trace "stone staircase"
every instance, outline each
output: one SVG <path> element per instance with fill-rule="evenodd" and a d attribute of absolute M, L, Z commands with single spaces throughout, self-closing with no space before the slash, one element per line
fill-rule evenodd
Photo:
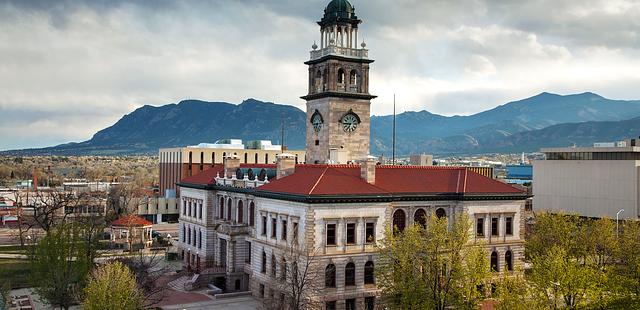
<path fill-rule="evenodd" d="M 186 288 L 185 284 L 190 281 L 192 277 L 190 276 L 182 276 L 172 281 L 167 284 L 170 288 L 177 291 L 186 292 Z"/>

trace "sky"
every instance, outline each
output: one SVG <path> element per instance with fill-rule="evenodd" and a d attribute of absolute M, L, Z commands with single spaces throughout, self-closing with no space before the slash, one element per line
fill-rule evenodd
<path fill-rule="evenodd" d="M 158 106 L 190 99 L 239 103 L 248 98 L 293 105 L 304 109 L 304 101 L 298 97 L 307 93 L 307 69 L 304 64 L 314 42 L 320 39 L 318 22 L 329 0 L 262 0 L 157 1 L 0 0 L 0 150 L 47 146 L 90 139 L 95 132 L 111 125 L 124 115 L 144 105 Z M 590 91 L 612 99 L 640 99 L 640 0 L 350 0 L 362 22 L 358 36 L 366 42 L 370 58 L 375 59 L 370 72 L 370 93 L 380 96 L 372 103 L 372 114 L 390 115 L 395 92 L 399 111 L 424 110 L 445 115 L 469 115 L 543 92 L 570 94 Z"/>

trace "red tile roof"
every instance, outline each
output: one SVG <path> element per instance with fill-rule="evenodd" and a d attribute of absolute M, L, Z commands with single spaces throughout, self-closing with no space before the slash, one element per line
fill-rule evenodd
<path fill-rule="evenodd" d="M 452 194 L 502 194 L 524 194 L 524 192 L 512 186 L 490 178 L 485 177 L 462 167 L 444 167 L 434 166 L 430 167 L 414 166 L 376 166 L 376 172 L 375 183 L 369 184 L 360 178 L 360 165 L 297 165 L 294 174 L 271 182 L 258 188 L 259 192 L 266 192 L 310 196 L 326 196 L 359 195 L 385 196 L 403 194 L 407 195 Z"/>
<path fill-rule="evenodd" d="M 154 224 L 142 218 L 134 215 L 128 215 L 120 218 L 112 222 L 111 226 L 128 227 L 142 227 L 151 226 Z"/>

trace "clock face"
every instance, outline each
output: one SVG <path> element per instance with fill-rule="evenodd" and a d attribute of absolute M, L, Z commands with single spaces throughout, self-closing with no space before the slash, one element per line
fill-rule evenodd
<path fill-rule="evenodd" d="M 313 126 L 314 131 L 318 132 L 321 130 L 323 123 L 322 116 L 321 118 L 320 114 L 314 114 L 311 120 L 311 122 Z"/>
<path fill-rule="evenodd" d="M 341 120 L 342 125 L 345 132 L 351 132 L 355 131 L 359 123 L 359 119 L 358 119 L 357 115 L 352 112 L 350 112 L 343 116 Z"/>
<path fill-rule="evenodd" d="M 322 116 L 318 110 L 315 110 L 310 120 L 311 123 L 315 132 L 319 132 L 321 129 L 324 122 Z"/>

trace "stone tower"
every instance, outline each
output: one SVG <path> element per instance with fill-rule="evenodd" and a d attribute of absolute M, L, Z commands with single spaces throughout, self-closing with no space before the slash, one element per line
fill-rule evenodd
<path fill-rule="evenodd" d="M 370 141 L 370 100 L 377 97 L 369 94 L 369 64 L 374 61 L 369 58 L 364 40 L 358 47 L 358 26 L 362 22 L 355 14 L 354 7 L 346 0 L 332 0 L 325 9 L 323 18 L 319 22 L 321 36 L 319 46 L 314 43 L 309 62 L 305 62 L 309 68 L 309 90 L 306 96 L 300 98 L 307 100 L 307 124 L 306 141 L 307 163 L 345 163 L 363 159 L 369 155 Z"/>

